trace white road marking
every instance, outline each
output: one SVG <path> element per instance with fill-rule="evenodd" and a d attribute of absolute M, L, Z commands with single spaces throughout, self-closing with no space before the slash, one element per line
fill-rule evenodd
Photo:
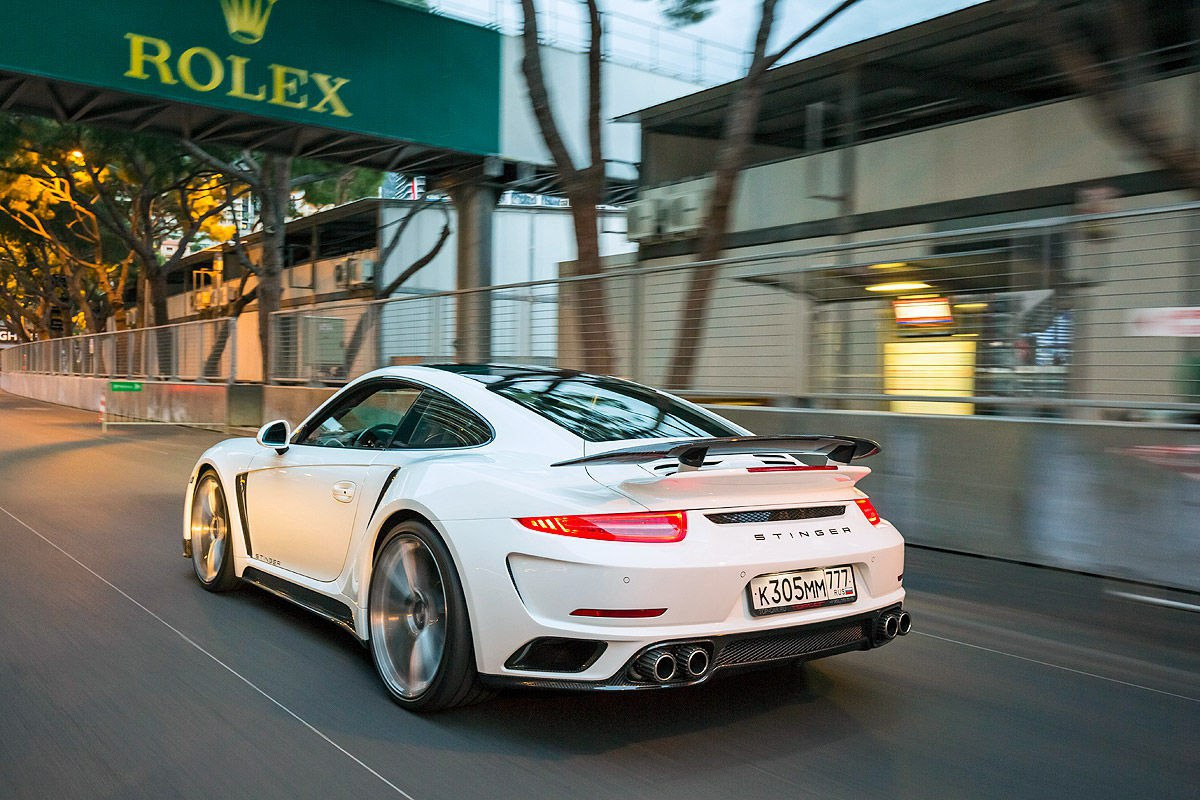
<path fill-rule="evenodd" d="M 38 537 L 167 628 L 187 643 L 219 665 L 301 724 L 335 749 L 343 754 L 397 793 L 408 800 L 415 799 L 285 705 L 167 621 L 54 542 L 0 505 L 0 511 Z"/>
<path fill-rule="evenodd" d="M 1200 605 L 1186 603 L 1147 595 L 1143 595 L 1113 590 L 1109 590 L 1105 593 L 1111 596 L 1132 600 L 1148 604 L 1155 605 L 1197 613 L 1200 613 Z"/>
<path fill-rule="evenodd" d="M 1147 691 L 1195 703 L 1200 703 L 1200 699 L 1178 694 L 1085 671 L 1022 656 L 966 642 L 919 631 L 913 631 L 914 634 L 929 638 L 1015 659 L 1075 674 Z"/>

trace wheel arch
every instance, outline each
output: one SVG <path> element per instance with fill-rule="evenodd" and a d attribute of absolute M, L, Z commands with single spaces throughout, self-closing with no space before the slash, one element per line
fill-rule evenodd
<path fill-rule="evenodd" d="M 415 520 L 424 524 L 437 533 L 455 558 L 456 562 L 456 569 L 458 569 L 457 558 L 444 533 L 432 520 L 429 516 L 413 508 L 399 508 L 391 511 L 376 529 L 372 546 L 370 563 L 372 572 L 381 546 L 387 533 L 394 526 L 403 522 Z"/>
<path fill-rule="evenodd" d="M 237 484 L 238 476 L 246 471 L 248 464 L 239 469 L 236 464 L 223 466 L 219 460 L 205 453 L 197 462 L 193 468 L 184 494 L 183 513 L 183 539 L 186 548 L 191 538 L 190 520 L 192 503 L 196 486 L 203 475 L 210 472 L 215 475 L 225 496 L 225 500 L 230 512 L 231 540 L 230 545 L 233 552 L 236 574 L 240 575 L 245 563 L 245 558 L 250 555 L 245 545 L 245 533 L 242 512 L 242 504 L 237 494 Z"/>
<path fill-rule="evenodd" d="M 466 570 L 460 552 L 442 525 L 438 523 L 434 513 L 409 501 L 389 508 L 378 516 L 381 522 L 372 521 L 370 550 L 360 550 L 364 557 L 369 552 L 370 558 L 359 557 L 358 603 L 363 623 L 359 630 L 359 638 L 365 642 L 369 640 L 369 632 L 366 623 L 369 612 L 369 597 L 370 585 L 379 551 L 387 534 L 395 525 L 408 521 L 416 521 L 425 525 L 438 536 L 449 554 L 459 583 L 466 599 L 466 609 L 473 645 L 476 650 L 476 660 L 480 657 L 478 650 L 478 638 L 475 634 L 472 596 L 465 579 Z"/>

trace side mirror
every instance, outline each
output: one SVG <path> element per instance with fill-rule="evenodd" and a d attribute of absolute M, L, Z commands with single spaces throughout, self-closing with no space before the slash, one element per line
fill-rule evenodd
<path fill-rule="evenodd" d="M 255 440 L 261 446 L 273 448 L 280 454 L 286 453 L 290 446 L 291 429 L 287 420 L 276 420 L 266 424 L 259 429 Z"/>

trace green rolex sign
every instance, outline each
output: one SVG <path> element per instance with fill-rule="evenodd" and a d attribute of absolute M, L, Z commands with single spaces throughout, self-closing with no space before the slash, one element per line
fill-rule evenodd
<path fill-rule="evenodd" d="M 494 154 L 499 148 L 499 93 L 500 35 L 493 31 L 380 0 L 156 0 L 60 0 L 53 4 L 53 20 L 40 18 L 27 3 L 0 3 L 0 23 L 10 34 L 0 52 L 0 69 L 184 103 L 477 154 Z"/>

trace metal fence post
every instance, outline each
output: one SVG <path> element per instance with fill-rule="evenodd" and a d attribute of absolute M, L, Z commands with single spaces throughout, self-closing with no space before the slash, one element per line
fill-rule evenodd
<path fill-rule="evenodd" d="M 388 365 L 384 362 L 387 358 L 384 337 L 382 310 L 382 304 L 374 303 L 368 308 L 371 315 L 370 325 L 374 328 L 371 339 L 375 352 L 372 361 L 375 369 Z M 353 365 L 347 365 L 348 371 Z"/>
<path fill-rule="evenodd" d="M 630 331 L 630 375 L 634 381 L 644 382 L 644 359 L 645 332 L 644 315 L 644 277 L 640 274 L 633 274 L 631 278 L 631 295 L 630 312 L 631 316 Z"/>
<path fill-rule="evenodd" d="M 237 317 L 230 317 L 226 319 L 226 324 L 228 329 L 229 351 L 229 360 L 228 383 L 232 384 L 236 382 L 237 375 L 238 345 Z"/>
<path fill-rule="evenodd" d="M 443 327 L 442 313 L 443 305 L 442 298 L 433 298 L 431 301 L 431 321 L 430 338 L 431 346 L 429 351 L 431 356 L 435 359 L 440 359 L 443 355 Z"/>

